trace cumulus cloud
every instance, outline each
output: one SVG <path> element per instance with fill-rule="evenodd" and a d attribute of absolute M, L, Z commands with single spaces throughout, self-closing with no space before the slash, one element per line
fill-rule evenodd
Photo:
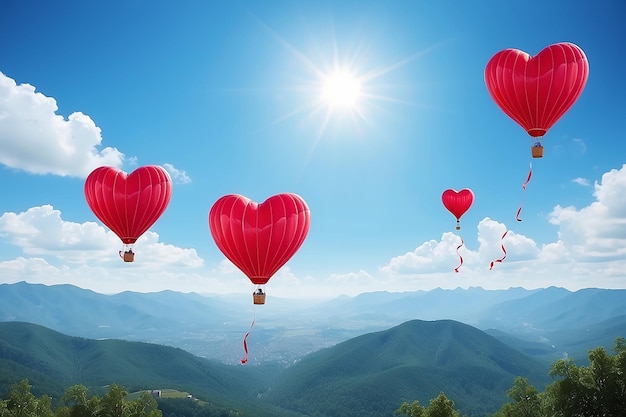
<path fill-rule="evenodd" d="M 12 79 L 0 72 L 0 163 L 12 168 L 35 174 L 50 174 L 75 177 L 85 177 L 98 166 L 105 165 L 120 167 L 124 159 L 124 154 L 112 147 L 101 148 L 102 141 L 101 130 L 90 117 L 80 112 L 74 112 L 65 118 L 57 113 L 58 107 L 55 99 L 36 91 L 34 86 L 27 84 L 18 84 Z"/>
<path fill-rule="evenodd" d="M 381 271 L 385 273 L 398 274 L 417 274 L 448 271 L 450 267 L 450 260 L 455 254 L 456 249 L 461 242 L 460 238 L 451 233 L 444 233 L 439 241 L 431 240 L 420 245 L 413 251 L 392 258 L 389 263 L 382 267 Z"/>
<path fill-rule="evenodd" d="M 593 186 L 594 202 L 582 208 L 556 206 L 547 217 L 547 221 L 558 228 L 554 241 L 540 243 L 514 229 L 518 224 L 508 225 L 490 218 L 481 219 L 474 230 L 466 226 L 458 233 L 445 232 L 440 238 L 418 243 L 415 249 L 391 258 L 376 270 L 360 270 L 353 272 L 303 275 L 286 265 L 272 278 L 267 289 L 271 295 L 286 297 L 328 297 L 343 294 L 354 295 L 368 291 L 406 291 L 477 286 L 491 290 L 519 286 L 530 288 L 560 286 L 574 290 L 588 287 L 623 288 L 626 268 L 626 165 L 606 173 Z M 4 242 L 19 247 L 23 256 L 0 263 L 0 275 L 5 283 L 26 280 L 47 284 L 70 283 L 102 292 L 117 292 L 125 290 L 146 291 L 168 289 L 214 293 L 239 293 L 250 291 L 250 281 L 229 261 L 220 256 L 214 265 L 206 266 L 194 249 L 180 248 L 160 241 L 156 233 L 148 232 L 138 241 L 136 262 L 129 265 L 120 261 L 117 252 L 121 246 L 118 237 L 95 222 L 76 223 L 63 220 L 60 212 L 51 206 L 45 205 L 31 208 L 21 213 L 4 213 L 0 218 L 0 236 Z M 506 249 L 506 259 L 489 270 L 489 263 L 504 256 L 503 245 Z M 464 261 L 458 273 L 453 272 L 460 262 L 459 253 Z M 459 249 L 462 235 L 466 242 Z"/>
<path fill-rule="evenodd" d="M 149 269 L 139 266 L 137 259 L 134 264 L 122 263 L 118 258 L 116 264 L 121 266 L 116 268 L 109 265 L 87 263 L 73 266 L 63 265 L 55 265 L 51 260 L 40 257 L 19 257 L 12 260 L 0 261 L 0 273 L 5 283 L 12 283 L 24 281 L 47 285 L 70 284 L 105 294 L 119 293 L 124 291 L 151 292 L 173 289 L 184 292 L 210 293 L 215 292 L 222 293 L 233 292 L 223 280 L 209 277 L 197 270 L 190 270 L 182 271 L 170 268 L 166 269 L 161 268 Z"/>
<path fill-rule="evenodd" d="M 516 262 L 539 258 L 540 251 L 535 242 L 527 237 L 506 229 L 506 225 L 485 217 L 478 225 L 478 240 L 479 246 L 477 250 L 469 250 L 465 244 L 461 245 L 462 237 L 449 232 L 444 233 L 440 240 L 431 240 L 420 245 L 413 251 L 393 258 L 385 265 L 380 268 L 380 272 L 389 275 L 414 275 L 436 273 L 447 273 L 461 264 L 459 256 L 463 258 L 463 268 L 476 268 L 485 269 L 491 262 L 502 258 L 505 254 L 501 247 L 505 247 L 508 262 Z"/>
<path fill-rule="evenodd" d="M 184 170 L 180 170 L 175 168 L 172 164 L 166 163 L 163 166 L 165 170 L 169 173 L 175 183 L 180 184 L 186 184 L 191 182 L 191 179 Z"/>
<path fill-rule="evenodd" d="M 445 232 L 439 240 L 432 240 L 419 245 L 415 250 L 393 258 L 379 269 L 380 277 L 393 286 L 401 279 L 410 280 L 416 289 L 432 288 L 433 284 L 446 288 L 481 286 L 488 288 L 506 288 L 510 286 L 543 287 L 553 285 L 576 289 L 593 286 L 612 288 L 624 288 L 623 278 L 626 267 L 626 165 L 603 174 L 601 181 L 595 183 L 593 196 L 597 200 L 582 208 L 555 206 L 547 220 L 558 227 L 558 240 L 540 245 L 531 238 L 507 229 L 505 224 L 486 218 L 479 222 L 477 238 L 479 246 L 474 250 L 464 247 L 461 253 L 465 261 L 459 274 L 450 274 L 454 267 L 453 260 L 459 260 L 456 250 L 456 243 L 460 242 L 461 237 Z M 487 264 L 504 256 L 503 245 L 506 251 L 506 259 L 501 263 L 495 263 L 493 270 L 487 270 Z"/>
<path fill-rule="evenodd" d="M 64 221 L 61 216 L 61 212 L 48 205 L 31 208 L 21 213 L 6 212 L 0 218 L 0 236 L 21 249 L 25 255 L 36 257 L 49 257 L 70 264 L 90 263 L 117 267 L 121 264 L 117 253 L 122 246 L 121 241 L 114 233 L 94 222 L 79 223 Z M 167 266 L 196 268 L 204 265 L 194 249 L 180 248 L 160 242 L 158 234 L 149 231 L 139 238 L 136 244 L 139 252 L 135 263 L 141 267 L 155 269 Z"/>
<path fill-rule="evenodd" d="M 621 259 L 626 256 L 626 164 L 619 169 L 614 169 L 604 174 L 600 182 L 594 184 L 594 196 L 596 200 L 588 206 L 578 209 L 572 206 L 564 207 L 557 205 L 549 215 L 549 222 L 559 227 L 559 238 L 577 261 L 594 262 Z"/>

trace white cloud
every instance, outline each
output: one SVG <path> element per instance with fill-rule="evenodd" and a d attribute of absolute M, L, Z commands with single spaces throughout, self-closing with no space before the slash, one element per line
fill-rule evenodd
<path fill-rule="evenodd" d="M 40 257 L 19 257 L 12 260 L 0 261 L 0 273 L 3 278 L 1 282 L 12 283 L 23 281 L 48 285 L 69 284 L 106 294 L 117 293 L 125 291 L 150 292 L 171 289 L 186 292 L 211 293 L 228 293 L 230 289 L 223 280 L 211 278 L 196 270 L 187 270 L 183 272 L 172 268 L 147 268 L 140 266 L 136 259 L 136 263 L 124 263 L 118 258 L 116 262 L 117 268 L 112 262 L 110 265 L 86 263 L 78 266 L 54 265 L 47 259 Z"/>
<path fill-rule="evenodd" d="M 596 182 L 594 186 L 594 194 L 596 201 L 579 210 L 572 206 L 566 207 L 556 206 L 549 216 L 550 223 L 559 226 L 559 237 L 571 253 L 575 260 L 589 262 L 620 260 L 626 258 L 626 164 L 620 170 L 614 169 L 604 174 L 600 183 Z"/>
<path fill-rule="evenodd" d="M 0 235 L 14 245 L 22 249 L 25 255 L 37 257 L 51 257 L 65 263 L 74 264 L 101 264 L 107 266 L 119 266 L 120 260 L 117 252 L 122 249 L 122 243 L 114 233 L 94 222 L 76 223 L 62 220 L 61 212 L 48 205 L 31 208 L 21 213 L 6 212 L 0 218 Z M 184 249 L 158 242 L 159 236 L 155 233 L 149 231 L 139 238 L 135 246 L 136 257 L 135 264 L 143 268 L 158 269 L 166 266 L 195 268 L 203 266 L 203 262 L 194 249 Z"/>
<path fill-rule="evenodd" d="M 440 241 L 432 240 L 424 243 L 411 252 L 392 258 L 389 263 L 381 268 L 382 273 L 397 274 L 406 274 L 410 275 L 417 274 L 450 271 L 450 259 L 456 256 L 455 252 L 461 241 L 461 238 L 451 233 L 444 233 Z"/>
<path fill-rule="evenodd" d="M 352 272 L 341 274 L 331 274 L 328 280 L 338 283 L 346 284 L 345 283 L 356 285 L 369 285 L 375 280 L 373 276 L 366 271 L 362 270 L 357 271 L 359 272 Z"/>
<path fill-rule="evenodd" d="M 380 268 L 381 280 L 395 286 L 400 279 L 409 280 L 415 289 L 428 289 L 438 285 L 444 288 L 479 286 L 486 288 L 507 288 L 511 286 L 523 286 L 535 288 L 553 285 L 562 286 L 573 290 L 593 286 L 612 288 L 625 288 L 624 276 L 626 269 L 626 165 L 603 174 L 601 182 L 594 184 L 594 194 L 596 201 L 582 208 L 556 206 L 547 218 L 551 224 L 558 226 L 558 240 L 540 246 L 532 239 L 507 228 L 505 224 L 486 218 L 478 223 L 478 249 L 460 253 L 465 261 L 458 274 L 450 273 L 459 261 L 453 242 L 460 242 L 460 236 L 445 232 L 439 241 L 432 240 L 417 247 L 414 251 L 392 258 L 387 264 Z M 491 271 L 487 270 L 490 262 L 503 256 L 502 245 L 506 250 L 506 259 L 501 263 L 496 263 Z"/>
<path fill-rule="evenodd" d="M 478 225 L 478 250 L 472 251 L 465 244 L 461 245 L 462 237 L 449 232 L 444 233 L 439 241 L 431 240 L 421 245 L 413 251 L 393 258 L 385 265 L 379 269 L 381 273 L 391 275 L 413 275 L 436 273 L 447 273 L 455 269 L 480 268 L 488 267 L 493 260 L 500 259 L 505 254 L 501 247 L 504 246 L 507 253 L 507 260 L 515 262 L 537 258 L 540 252 L 535 242 L 529 238 L 506 229 L 505 225 L 485 217 Z M 461 261 L 459 256 L 463 257 L 463 265 L 459 267 Z"/>
<path fill-rule="evenodd" d="M 184 170 L 180 170 L 175 168 L 172 164 L 166 163 L 163 166 L 165 170 L 169 173 L 175 183 L 180 184 L 186 184 L 191 182 L 191 179 Z"/>
<path fill-rule="evenodd" d="M 584 186 L 586 187 L 591 185 L 590 181 L 587 179 L 580 177 L 578 177 L 574 179 L 571 181 L 579 185 Z"/>
<path fill-rule="evenodd" d="M 304 275 L 287 264 L 268 282 L 267 291 L 273 296 L 326 298 L 343 294 L 354 295 L 369 291 L 406 291 L 477 286 L 491 290 L 519 286 L 530 288 L 560 286 L 574 290 L 588 287 L 625 288 L 626 263 L 626 166 L 606 173 L 594 187 L 595 202 L 581 208 L 556 206 L 546 220 L 559 228 L 555 241 L 541 244 L 496 220 L 484 217 L 473 231 L 468 226 L 456 233 L 443 233 L 440 238 L 421 243 L 412 251 L 394 257 L 376 270 L 364 270 L 320 276 Z M 0 218 L 0 236 L 4 242 L 20 248 L 24 256 L 0 262 L 0 274 L 5 282 L 27 281 L 48 284 L 69 283 L 101 292 L 174 290 L 213 293 L 248 293 L 252 284 L 232 263 L 222 257 L 213 265 L 206 265 L 194 249 L 180 248 L 160 241 L 157 233 L 147 232 L 136 244 L 136 261 L 131 264 L 122 263 L 117 254 L 121 246 L 119 238 L 95 222 L 76 223 L 64 221 L 59 211 L 48 205 L 32 208 L 21 213 L 4 213 Z M 503 256 L 502 245 L 507 250 L 507 258 L 489 270 L 490 263 Z M 457 250 L 463 236 L 466 243 L 458 250 L 464 261 L 457 274 L 453 271 L 461 263 Z"/>
<path fill-rule="evenodd" d="M 125 156 L 115 148 L 106 147 L 99 150 L 102 142 L 101 130 L 90 117 L 80 112 L 71 113 L 67 119 L 57 113 L 58 107 L 55 99 L 35 91 L 35 87 L 28 84 L 17 85 L 15 81 L 0 72 L 0 163 L 12 168 L 36 174 L 51 174 L 63 176 L 85 177 L 98 166 L 105 165 L 120 167 Z"/>

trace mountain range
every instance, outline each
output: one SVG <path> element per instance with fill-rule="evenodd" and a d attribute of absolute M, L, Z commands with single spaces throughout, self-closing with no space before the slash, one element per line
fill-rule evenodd
<path fill-rule="evenodd" d="M 549 363 L 566 355 L 584 363 L 588 349 L 599 346 L 611 349 L 615 338 L 626 334 L 626 290 L 590 289 L 570 291 L 563 288 L 490 290 L 479 288 L 406 292 L 400 293 L 382 292 L 364 293 L 355 297 L 340 296 L 331 300 L 296 300 L 268 297 L 266 305 L 254 307 L 250 297 L 243 295 L 205 295 L 167 291 L 148 293 L 125 292 L 109 296 L 69 285 L 48 286 L 21 282 L 13 284 L 0 284 L 0 321 L 20 321 L 38 324 L 68 335 L 97 339 L 111 338 L 156 343 L 180 348 L 198 356 L 218 360 L 228 364 L 237 364 L 243 355 L 242 340 L 254 319 L 254 326 L 247 341 L 250 352 L 250 365 L 271 362 L 290 365 L 305 355 L 367 333 L 388 329 L 410 320 L 456 320 L 484 331 L 501 341 L 537 359 Z"/>
<path fill-rule="evenodd" d="M 456 403 L 456 407 L 468 416 L 482 416 L 495 411 L 506 401 L 505 392 L 516 376 L 524 376 L 541 388 L 548 382 L 547 367 L 539 362 L 473 327 L 452 320 L 432 321 L 413 320 L 383 331 L 368 333 L 307 355 L 287 368 L 270 364 L 255 366 L 226 365 L 218 361 L 198 357 L 178 348 L 149 343 L 117 340 L 96 340 L 64 335 L 39 325 L 20 322 L 0 322 L 0 393 L 5 399 L 10 385 L 27 377 L 36 396 L 50 395 L 56 403 L 66 388 L 76 384 L 86 385 L 94 394 L 102 393 L 114 382 L 129 391 L 171 388 L 183 390 L 208 403 L 222 415 L 295 417 L 308 416 L 332 417 L 350 415 L 391 417 L 402 401 L 419 400 L 424 405 L 442 391 Z"/>
<path fill-rule="evenodd" d="M 616 338 L 626 336 L 626 290 L 586 289 L 573 292 L 562 288 L 491 290 L 477 288 L 396 293 L 385 292 L 365 293 L 355 297 L 340 296 L 331 300 L 292 300 L 268 297 L 266 305 L 256 306 L 244 295 L 205 295 L 170 291 L 105 295 L 69 285 L 46 285 L 22 283 L 0 285 L 0 394 L 6 394 L 10 384 L 27 377 L 37 391 L 59 397 L 66 387 L 80 382 L 97 391 L 112 383 L 122 384 L 128 389 L 177 388 L 206 399 L 227 414 L 232 411 L 244 416 L 340 416 L 344 415 L 391 416 L 401 402 L 418 400 L 425 405 L 442 390 L 466 416 L 483 416 L 496 411 L 506 399 L 505 393 L 517 375 L 527 377 L 539 390 L 549 382 L 548 373 L 552 361 L 567 356 L 586 365 L 588 350 L 601 345 L 610 351 Z M 250 362 L 245 366 L 237 365 L 243 354 L 242 337 L 249 330 Z"/>

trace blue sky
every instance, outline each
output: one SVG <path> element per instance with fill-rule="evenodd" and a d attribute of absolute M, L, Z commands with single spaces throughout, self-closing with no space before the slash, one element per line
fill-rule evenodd
<path fill-rule="evenodd" d="M 158 1 L 63 2 L 0 0 L 0 269 L 0 282 L 68 283 L 102 292 L 175 290 L 208 293 L 250 292 L 249 281 L 225 260 L 210 236 L 206 217 L 211 206 L 223 194 L 239 193 L 259 202 L 279 192 L 296 192 L 308 202 L 312 216 L 310 233 L 297 255 L 267 284 L 270 295 L 289 297 L 349 294 L 378 290 L 399 291 L 477 286 L 490 288 L 562 286 L 573 290 L 585 287 L 626 288 L 626 174 L 624 53 L 626 5 L 619 1 L 435 1 L 320 1 L 180 2 Z M 487 93 L 482 72 L 490 57 L 503 48 L 519 48 L 533 55 L 551 43 L 573 41 L 587 53 L 591 74 L 581 98 L 545 136 L 545 158 L 532 161 L 533 176 L 525 195 L 521 187 L 531 163 L 528 135 L 496 106 Z M 137 243 L 135 264 L 123 264 L 118 257 L 119 240 L 95 218 L 85 202 L 83 186 L 86 175 L 99 165 L 115 165 L 128 172 L 148 163 L 166 167 L 174 180 L 173 198 L 165 214 Z M 321 99 L 324 78 L 339 68 L 348 69 L 361 82 L 361 96 L 352 108 L 333 108 Z M 476 199 L 456 232 L 454 218 L 441 204 L 441 193 L 447 188 L 472 188 Z M 464 265 L 455 273 L 459 260 L 455 250 L 462 237 Z M 504 242 L 508 259 L 489 270 L 489 262 L 501 256 Z M 523 199 L 522 223 L 514 215 Z"/>

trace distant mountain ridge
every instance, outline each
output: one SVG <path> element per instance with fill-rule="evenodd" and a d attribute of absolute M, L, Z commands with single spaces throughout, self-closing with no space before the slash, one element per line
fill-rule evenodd
<path fill-rule="evenodd" d="M 66 334 L 97 339 L 106 338 L 152 342 L 181 348 L 199 356 L 218 359 L 226 363 L 237 363 L 241 357 L 241 338 L 256 315 L 256 323 L 249 340 L 252 364 L 273 361 L 289 364 L 306 354 L 366 333 L 387 329 L 410 320 L 456 320 L 485 331 L 527 353 L 549 362 L 566 355 L 584 360 L 588 349 L 601 345 L 610 349 L 615 338 L 622 335 L 626 324 L 626 290 L 586 289 L 573 292 L 562 288 L 490 290 L 474 287 L 466 289 L 421 291 L 397 293 L 385 292 L 364 293 L 355 297 L 340 296 L 330 301 L 292 300 L 270 297 L 265 305 L 257 309 L 246 294 L 220 296 L 168 291 L 149 293 L 124 292 L 119 294 L 106 295 L 68 285 L 48 285 L 21 283 L 0 285 L 0 321 L 23 321 L 39 324 Z"/>

